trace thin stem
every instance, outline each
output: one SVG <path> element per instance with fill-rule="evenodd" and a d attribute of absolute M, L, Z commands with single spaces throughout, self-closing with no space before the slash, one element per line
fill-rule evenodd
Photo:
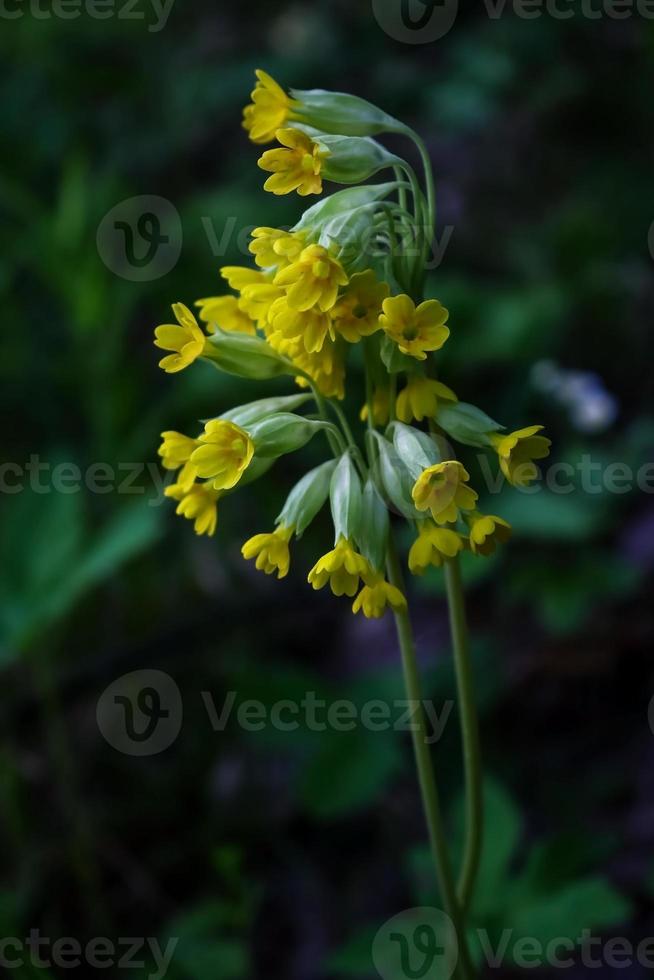
<path fill-rule="evenodd" d="M 414 751 L 425 816 L 428 827 L 431 847 L 439 890 L 446 912 L 452 921 L 458 938 L 460 951 L 459 974 L 462 980 L 470 980 L 473 974 L 465 931 L 464 921 L 458 901 L 447 845 L 439 794 L 429 751 L 420 680 L 411 623 L 407 611 L 395 612 L 396 627 L 401 653 L 407 698 L 416 708 L 412 733 Z M 389 538 L 387 561 L 388 578 L 390 583 L 402 591 L 404 587 L 402 574 L 392 534 Z"/>
<path fill-rule="evenodd" d="M 478 718 L 476 704 L 472 666 L 470 657 L 464 600 L 459 561 L 455 558 L 445 563 L 445 576 L 460 709 L 460 719 L 465 771 L 466 793 L 466 833 L 463 863 L 458 883 L 458 898 L 465 915 L 471 901 L 482 852 L 484 815 L 481 756 Z"/>

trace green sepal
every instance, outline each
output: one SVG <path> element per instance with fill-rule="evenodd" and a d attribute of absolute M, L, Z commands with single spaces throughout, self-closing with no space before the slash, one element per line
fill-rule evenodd
<path fill-rule="evenodd" d="M 281 356 L 263 339 L 257 336 L 224 331 L 218 328 L 207 340 L 204 356 L 221 371 L 252 380 L 267 380 L 284 375 L 292 375 L 296 373 L 291 362 Z"/>
<path fill-rule="evenodd" d="M 363 505 L 358 542 L 361 553 L 376 571 L 382 571 L 385 565 L 388 543 L 388 536 L 390 524 L 388 510 L 379 492 L 372 479 L 368 476 L 363 491 Z"/>
<path fill-rule="evenodd" d="M 312 399 L 312 395 L 304 393 L 273 397 L 257 400 L 229 410 L 222 414 L 219 418 L 229 420 L 242 427 L 251 425 L 272 414 L 283 412 L 291 412 L 305 404 Z"/>
<path fill-rule="evenodd" d="M 392 436 L 394 448 L 402 461 L 405 465 L 414 481 L 418 478 L 423 471 L 441 460 L 438 449 L 431 437 L 421 430 L 406 424 L 395 421 L 388 426 L 387 433 Z"/>
<path fill-rule="evenodd" d="M 379 432 L 373 432 L 378 452 L 375 467 L 375 476 L 376 482 L 394 508 L 408 520 L 417 520 L 423 517 L 413 504 L 412 491 L 415 481 L 392 445 Z"/>
<path fill-rule="evenodd" d="M 496 422 L 485 413 L 474 405 L 462 401 L 452 404 L 447 403 L 439 406 L 436 418 L 439 425 L 450 437 L 462 444 L 479 448 L 487 448 L 492 444 L 488 434 L 506 428 Z"/>
<path fill-rule="evenodd" d="M 345 93 L 332 92 L 320 89 L 311 90 L 291 90 L 292 98 L 301 104 L 293 109 L 293 117 L 324 132 L 349 136 L 371 136 L 387 132 L 396 133 L 406 133 L 406 126 L 373 104 L 361 98 Z"/>
<path fill-rule="evenodd" d="M 303 214 L 298 222 L 291 230 L 295 232 L 319 229 L 327 222 L 344 213 L 357 211 L 363 207 L 383 200 L 393 193 L 397 186 L 396 181 L 360 187 L 354 187 L 339 191 L 321 200 L 307 209 Z"/>
<path fill-rule="evenodd" d="M 318 431 L 331 428 L 330 424 L 322 421 L 309 419 L 290 413 L 280 413 L 268 417 L 246 428 L 254 443 L 256 457 L 277 457 L 297 450 L 304 447 Z"/>
<path fill-rule="evenodd" d="M 402 353 L 396 343 L 389 337 L 385 335 L 382 338 L 380 348 L 380 355 L 383 362 L 389 373 L 394 374 L 402 372 L 410 373 L 416 369 L 416 359 L 408 355 Z"/>
<path fill-rule="evenodd" d="M 293 527 L 297 538 L 301 537 L 326 502 L 330 492 L 330 482 L 336 466 L 336 460 L 330 460 L 308 472 L 293 488 L 289 494 L 282 510 L 276 520 L 276 524 L 282 524 L 288 527 Z"/>
<path fill-rule="evenodd" d="M 330 503 L 335 532 L 335 543 L 341 537 L 358 541 L 362 510 L 362 491 L 361 482 L 350 453 L 344 453 L 338 462 L 333 472 L 330 484 Z"/>

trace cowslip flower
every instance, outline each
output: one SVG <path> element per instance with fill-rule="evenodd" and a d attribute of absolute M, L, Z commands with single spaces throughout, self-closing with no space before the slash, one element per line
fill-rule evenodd
<path fill-rule="evenodd" d="M 347 284 L 348 278 L 340 262 L 332 256 L 325 247 L 313 244 L 306 247 L 300 254 L 299 258 L 284 269 L 277 272 L 274 281 L 274 285 L 287 287 L 287 300 L 290 307 L 299 310 L 308 310 L 317 305 L 323 313 L 331 310 L 335 305 L 339 287 Z"/>
<path fill-rule="evenodd" d="M 419 360 L 425 360 L 428 352 L 439 350 L 449 337 L 450 331 L 445 325 L 450 313 L 436 300 L 427 300 L 416 306 L 413 300 L 406 294 L 387 298 L 383 303 L 383 312 L 378 320 L 386 333 L 398 346 L 400 351 Z"/>
<path fill-rule="evenodd" d="M 272 142 L 278 129 L 284 126 L 292 116 L 293 108 L 296 103 L 289 97 L 283 89 L 271 76 L 261 69 L 256 69 L 257 84 L 251 94 L 252 102 L 243 110 L 243 127 L 248 133 L 251 140 L 256 143 L 267 143 Z"/>
<path fill-rule="evenodd" d="M 248 247 L 257 265 L 264 269 L 284 267 L 296 260 L 306 245 L 305 236 L 299 232 L 290 232 L 266 226 L 254 228 L 251 234 L 252 240 Z"/>
<path fill-rule="evenodd" d="M 207 340 L 192 312 L 183 303 L 176 303 L 171 306 L 178 324 L 162 324 L 155 329 L 155 346 L 167 351 L 174 352 L 165 357 L 159 362 L 159 366 L 167 373 L 175 373 L 181 371 L 195 361 L 204 351 Z"/>
<path fill-rule="evenodd" d="M 173 430 L 167 430 L 161 434 L 163 440 L 158 452 L 165 470 L 180 470 L 175 482 L 187 492 L 198 477 L 197 469 L 190 461 L 191 454 L 198 446 L 197 440 Z"/>
<path fill-rule="evenodd" d="M 217 418 L 206 423 L 203 434 L 197 439 L 200 444 L 192 453 L 191 460 L 201 478 L 209 480 L 215 490 L 231 490 L 238 482 L 250 463 L 254 454 L 254 445 L 248 433 L 233 422 Z"/>
<path fill-rule="evenodd" d="M 378 281 L 372 269 L 359 273 L 355 273 L 350 279 L 348 286 L 338 299 L 331 312 L 334 329 L 350 343 L 355 343 L 380 329 L 379 317 L 383 301 L 389 296 L 389 284 Z"/>
<path fill-rule="evenodd" d="M 269 312 L 269 318 L 274 331 L 279 331 L 285 339 L 299 339 L 308 353 L 320 352 L 328 336 L 334 339 L 334 332 L 330 316 L 316 308 L 303 311 L 299 311 L 291 308 L 284 297 L 274 303 Z"/>
<path fill-rule="evenodd" d="M 247 560 L 256 559 L 256 568 L 268 575 L 277 572 L 278 580 L 287 576 L 290 566 L 290 553 L 289 544 L 295 529 L 281 524 L 274 532 L 257 534 L 244 543 L 241 550 L 243 557 Z"/>
<path fill-rule="evenodd" d="M 206 323 L 208 332 L 214 332 L 215 327 L 230 332 L 237 332 L 252 335 L 256 334 L 256 327 L 249 315 L 240 308 L 236 297 L 229 295 L 204 298 L 196 301 L 194 305 L 198 307 L 200 319 Z"/>
<path fill-rule="evenodd" d="M 365 618 L 380 618 L 389 606 L 396 612 L 404 612 L 407 608 L 407 601 L 401 591 L 395 586 L 387 582 L 381 573 L 374 573 L 369 579 L 355 599 L 352 606 L 352 610 L 355 614 L 363 611 Z"/>
<path fill-rule="evenodd" d="M 463 540 L 458 533 L 450 529 L 439 527 L 429 521 L 419 523 L 419 535 L 411 547 L 408 558 L 409 569 L 413 575 L 422 575 L 429 566 L 442 567 L 445 561 L 456 556 L 463 548 Z"/>
<path fill-rule="evenodd" d="M 217 526 L 217 502 L 221 492 L 204 483 L 196 483 L 189 488 L 178 483 L 170 486 L 165 490 L 165 495 L 178 501 L 176 513 L 194 522 L 195 534 L 213 536 Z"/>
<path fill-rule="evenodd" d="M 537 435 L 545 427 L 538 425 L 534 425 L 516 431 L 507 435 L 491 433 L 489 438 L 498 455 L 499 462 L 501 471 L 509 482 L 516 487 L 526 487 L 538 477 L 538 469 L 533 460 L 548 457 L 552 441 L 543 436 Z"/>
<path fill-rule="evenodd" d="M 350 597 L 354 596 L 358 588 L 361 580 L 366 581 L 371 573 L 370 567 L 366 559 L 356 551 L 352 543 L 341 536 L 333 550 L 321 557 L 311 570 L 308 576 L 308 580 L 315 590 L 321 589 L 329 582 L 332 591 L 335 596 L 346 595 Z"/>
<path fill-rule="evenodd" d="M 345 360 L 342 345 L 327 338 L 320 351 L 309 353 L 306 349 L 298 350 L 291 356 L 291 360 L 312 379 L 319 391 L 327 397 L 341 399 L 345 397 Z M 295 380 L 300 387 L 305 387 L 307 382 L 301 377 Z"/>
<path fill-rule="evenodd" d="M 430 511 L 434 521 L 438 524 L 455 523 L 459 515 L 459 510 L 473 510 L 479 495 L 468 485 L 469 475 L 461 463 L 452 459 L 431 466 L 424 470 L 418 478 L 412 490 L 412 495 L 415 506 L 419 511 Z"/>
<path fill-rule="evenodd" d="M 404 389 L 398 394 L 396 402 L 396 412 L 398 419 L 404 423 L 409 423 L 413 420 L 419 421 L 436 418 L 439 402 L 454 402 L 458 400 L 456 395 L 450 388 L 438 381 L 419 375 L 411 374 Z"/>
<path fill-rule="evenodd" d="M 301 130 L 290 129 L 279 129 L 275 136 L 282 147 L 265 151 L 258 162 L 258 166 L 263 170 L 272 174 L 264 183 L 264 189 L 276 195 L 284 195 L 296 190 L 300 196 L 322 193 L 322 182 L 321 171 L 325 150 Z"/>
<path fill-rule="evenodd" d="M 476 555 L 487 556 L 493 553 L 498 545 L 506 543 L 510 539 L 512 532 L 511 525 L 502 518 L 492 515 L 483 515 L 477 511 L 472 512 L 474 513 L 464 516 L 469 527 L 469 542 L 470 550 Z"/>

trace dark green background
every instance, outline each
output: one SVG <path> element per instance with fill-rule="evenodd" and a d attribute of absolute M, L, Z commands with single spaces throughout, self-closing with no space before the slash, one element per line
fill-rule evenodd
<path fill-rule="evenodd" d="M 254 224 L 292 224 L 302 204 L 263 194 L 258 154 L 239 126 L 255 67 L 265 67 L 286 86 L 334 88 L 362 95 L 413 125 L 427 140 L 439 186 L 439 231 L 454 229 L 443 263 L 430 275 L 429 292 L 450 307 L 452 334 L 441 360 L 444 381 L 511 428 L 542 421 L 554 441 L 552 461 L 623 462 L 636 471 L 654 450 L 651 337 L 654 259 L 651 254 L 653 25 L 637 16 L 626 19 L 489 18 L 479 4 L 462 4 L 453 30 L 434 44 L 409 46 L 385 35 L 367 2 L 228 4 L 177 0 L 166 27 L 153 33 L 146 20 L 37 18 L 29 8 L 0 26 L 2 129 L 0 280 L 3 287 L 1 381 L 4 462 L 106 464 L 154 463 L 161 429 L 193 430 L 197 420 L 267 392 L 200 366 L 172 378 L 158 371 L 151 330 L 168 319 L 168 304 L 220 292 L 219 265 L 243 261 L 233 236 Z M 384 921 L 404 908 L 435 902 L 407 734 L 244 733 L 233 721 L 222 734 L 212 732 L 199 692 L 275 701 L 309 692 L 357 701 L 402 697 L 392 622 L 354 621 L 345 602 L 310 591 L 305 573 L 331 542 L 325 518 L 294 548 L 292 573 L 282 584 L 266 579 L 239 558 L 244 538 L 270 528 L 289 487 L 320 454 L 317 444 L 223 504 L 217 538 L 197 539 L 168 503 L 152 506 L 155 487 L 145 473 L 133 493 L 7 492 L 8 475 L 0 502 L 3 850 L 5 854 L 0 936 L 125 936 L 182 936 L 169 976 L 175 979 L 371 977 L 370 941 Z M 473 922 L 497 937 L 505 927 L 536 938 L 578 934 L 582 928 L 638 941 L 651 932 L 654 737 L 647 721 L 652 682 L 654 506 L 642 491 L 589 494 L 578 488 L 569 494 L 505 495 L 483 503 L 515 522 L 515 540 L 495 559 L 465 565 L 489 785 L 487 850 Z M 177 681 L 185 701 L 185 722 L 175 746 L 149 759 L 122 756 L 102 740 L 95 721 L 96 699 L 117 676 L 142 668 L 163 669 Z M 179 211 L 184 236 L 178 263 L 163 277 L 134 283 L 110 272 L 96 248 L 97 227 L 110 208 L 136 195 L 161 195 Z M 619 406 L 616 419 L 596 434 L 577 430 L 568 408 L 533 384 L 532 366 L 545 358 L 565 369 L 596 372 Z M 438 572 L 410 586 L 426 691 L 439 707 L 453 694 L 446 615 Z M 436 752 L 454 841 L 460 836 L 460 764 L 454 715 Z M 235 229 L 225 254 L 213 254 L 206 230 Z M 347 408 L 356 413 L 361 399 L 354 373 Z M 19 977 L 48 976 L 25 966 Z"/>

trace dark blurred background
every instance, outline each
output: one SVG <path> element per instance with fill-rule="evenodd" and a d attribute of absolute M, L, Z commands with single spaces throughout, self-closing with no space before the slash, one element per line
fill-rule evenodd
<path fill-rule="evenodd" d="M 223 503 L 216 539 L 198 538 L 162 496 L 156 451 L 163 428 L 192 432 L 198 420 L 286 386 L 250 385 L 201 365 L 172 378 L 158 370 L 152 327 L 169 319 L 169 303 L 221 293 L 219 266 L 242 261 L 248 227 L 293 224 L 302 202 L 263 194 L 258 155 L 239 126 L 256 67 L 264 67 L 286 86 L 346 90 L 367 98 L 413 125 L 427 140 L 438 181 L 439 239 L 448 245 L 427 290 L 451 309 L 452 336 L 441 357 L 443 380 L 511 428 L 542 421 L 555 443 L 550 463 L 570 463 L 576 473 L 566 492 L 504 493 L 481 503 L 514 522 L 516 538 L 494 558 L 464 563 L 487 775 L 487 842 L 473 924 L 498 941 L 505 929 L 544 941 L 582 933 L 640 941 L 654 934 L 654 736 L 651 729 L 654 535 L 652 460 L 654 437 L 651 324 L 654 293 L 652 157 L 653 23 L 634 11 L 623 19 L 574 10 L 571 18 L 491 16 L 481 4 L 461 3 L 452 29 L 430 44 L 390 37 L 381 2 L 246 3 L 175 2 L 165 24 L 147 1 L 104 19 L 32 2 L 4 6 L 0 36 L 2 112 L 1 234 L 3 459 L 0 509 L 3 877 L 0 937 L 123 937 L 180 938 L 167 975 L 175 980 L 370 978 L 372 937 L 389 917 L 414 906 L 436 903 L 408 734 L 401 732 L 244 731 L 232 712 L 222 731 L 213 731 L 205 691 L 220 711 L 227 692 L 271 706 L 283 698 L 365 701 L 403 697 L 392 620 L 358 621 L 343 602 L 308 588 L 305 573 L 330 544 L 326 517 L 294 547 L 292 572 L 282 584 L 260 575 L 239 556 L 243 539 L 270 528 L 289 489 L 319 449 L 287 458 L 264 479 Z M 100 734 L 95 710 L 106 686 L 139 670 L 162 670 L 177 683 L 185 706 L 182 730 L 169 748 L 145 757 L 119 751 Z M 441 710 L 454 695 L 446 610 L 438 571 L 410 584 L 426 696 Z M 172 256 L 130 266 L 101 221 L 115 207 L 124 218 L 144 194 L 172 204 Z M 461 769 L 455 707 L 435 752 L 453 841 L 461 837 Z M 8 972 L 27 979 L 71 974 L 27 964 Z M 104 971 L 104 975 L 146 977 L 153 966 Z M 353 374 L 346 407 L 355 414 L 362 397 Z M 510 950 L 496 976 L 514 976 Z M 650 971 L 636 963 L 620 972 L 636 978 Z M 567 975 L 589 974 L 581 961 Z"/>

